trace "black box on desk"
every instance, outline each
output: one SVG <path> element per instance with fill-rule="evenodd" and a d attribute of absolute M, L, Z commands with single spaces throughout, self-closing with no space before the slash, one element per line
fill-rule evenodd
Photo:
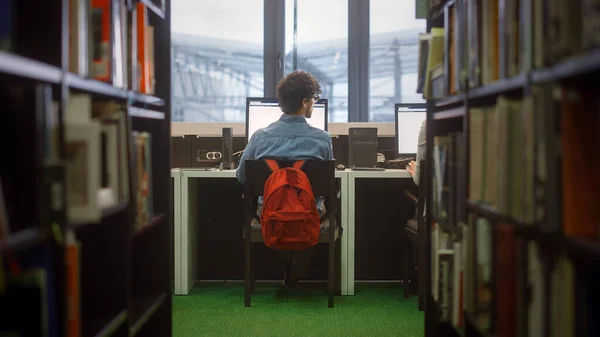
<path fill-rule="evenodd" d="M 348 163 L 350 168 L 356 167 L 365 168 L 376 167 L 377 163 L 377 128 L 349 128 L 348 133 Z"/>

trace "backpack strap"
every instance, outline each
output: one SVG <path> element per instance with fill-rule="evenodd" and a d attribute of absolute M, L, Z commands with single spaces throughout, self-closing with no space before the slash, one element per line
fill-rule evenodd
<path fill-rule="evenodd" d="M 279 169 L 279 165 L 278 165 L 277 161 L 276 161 L 272 159 L 265 159 L 264 161 L 271 171 L 272 172 L 273 172 Z"/>
<path fill-rule="evenodd" d="M 296 161 L 293 165 L 293 168 L 299 170 L 301 170 L 305 163 L 305 161 L 303 160 L 298 160 L 300 161 Z"/>

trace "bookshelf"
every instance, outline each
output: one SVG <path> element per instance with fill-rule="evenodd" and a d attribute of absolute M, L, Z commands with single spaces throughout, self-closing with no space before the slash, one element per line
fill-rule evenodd
<path fill-rule="evenodd" d="M 170 0 L 42 0 L 24 1 L 8 0 L 0 2 L 0 94 L 3 102 L 3 121 L 0 125 L 0 145 L 5 158 L 0 165 L 0 334 L 16 334 L 26 336 L 72 337 L 85 336 L 172 336 L 172 322 L 173 236 L 171 215 L 170 142 L 171 76 L 169 67 L 156 67 L 155 64 L 170 64 Z"/>
<path fill-rule="evenodd" d="M 600 187 L 600 179 L 596 173 L 600 164 L 600 81 L 600 41 L 593 25 L 600 16 L 596 0 L 561 1 L 513 0 L 431 0 L 427 28 L 429 49 L 424 49 L 419 76 L 424 83 L 423 97 L 427 100 L 427 152 L 429 189 L 426 202 L 427 244 L 432 248 L 427 254 L 426 280 L 429 291 L 425 311 L 425 336 L 544 336 L 592 336 L 599 333 L 590 316 L 600 298 L 596 290 L 600 260 L 600 228 L 597 193 L 592 193 Z M 554 32 L 545 28 L 550 21 L 558 27 Z"/>

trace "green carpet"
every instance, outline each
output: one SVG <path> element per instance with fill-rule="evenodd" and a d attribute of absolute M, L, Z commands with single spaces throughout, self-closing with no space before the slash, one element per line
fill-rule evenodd
<path fill-rule="evenodd" d="M 175 296 L 173 300 L 173 337 L 212 336 L 232 336 L 249 337 L 253 336 L 302 337 L 323 336 L 327 337 L 382 336 L 422 337 L 424 333 L 424 319 L 423 312 L 418 311 L 418 301 L 416 295 L 405 300 L 402 295 L 402 288 L 397 284 L 357 284 L 354 296 L 337 296 L 334 309 L 328 309 L 324 285 L 304 284 L 298 289 L 284 289 L 279 285 L 264 283 L 256 283 L 257 294 L 253 295 L 251 308 L 244 308 L 244 296 L 243 283 L 203 283 L 196 287 L 186 296 Z"/>

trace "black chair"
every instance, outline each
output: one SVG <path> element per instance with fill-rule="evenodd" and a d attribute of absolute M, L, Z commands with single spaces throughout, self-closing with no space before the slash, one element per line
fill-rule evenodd
<path fill-rule="evenodd" d="M 407 240 L 403 246 L 405 259 L 403 271 L 404 297 L 410 297 L 409 288 L 409 281 L 413 272 L 413 262 L 410 258 L 411 250 L 416 253 L 411 255 L 416 256 L 417 262 L 415 268 L 417 272 L 417 291 L 419 299 L 419 310 L 424 310 L 424 302 L 426 298 L 426 288 L 424 282 L 425 260 L 426 256 L 425 251 L 427 249 L 425 243 L 425 232 L 424 228 L 425 224 L 424 214 L 425 208 L 425 199 L 427 188 L 426 183 L 425 172 L 427 172 L 426 163 L 423 159 L 420 163 L 420 171 L 418 191 L 418 197 L 408 190 L 405 190 L 405 195 L 415 208 L 415 214 L 414 218 L 408 220 L 405 226 L 405 235 Z"/>
<path fill-rule="evenodd" d="M 335 161 L 307 160 L 302 169 L 309 179 L 315 196 L 325 196 L 327 205 L 327 213 L 328 227 L 324 229 L 322 224 L 319 240 L 319 244 L 328 243 L 328 263 L 329 267 L 328 276 L 328 305 L 331 309 L 334 304 L 334 295 L 337 290 L 336 273 L 336 247 L 343 230 L 338 226 L 336 221 L 337 209 L 335 173 Z M 245 219 L 244 228 L 245 250 L 245 307 L 251 307 L 251 295 L 254 291 L 255 283 L 252 253 L 252 243 L 264 243 L 260 227 L 252 227 L 252 220 L 256 215 L 256 203 L 257 197 L 262 196 L 265 182 L 272 173 L 264 160 L 246 160 L 245 165 L 246 182 L 244 186 L 244 201 Z M 283 160 L 277 160 L 279 167 L 291 167 L 295 161 Z"/>

